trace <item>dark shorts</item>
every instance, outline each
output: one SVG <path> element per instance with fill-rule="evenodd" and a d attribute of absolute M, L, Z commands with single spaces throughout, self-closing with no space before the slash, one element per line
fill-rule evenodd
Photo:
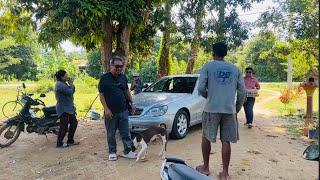
<path fill-rule="evenodd" d="M 203 136 L 211 142 L 216 142 L 217 133 L 218 131 L 218 127 L 220 127 L 220 140 L 223 142 L 229 142 L 236 143 L 238 139 L 239 141 L 238 126 L 238 122 L 236 118 L 236 114 L 213 113 L 204 112 L 203 111 L 202 118 L 202 122 Z"/>

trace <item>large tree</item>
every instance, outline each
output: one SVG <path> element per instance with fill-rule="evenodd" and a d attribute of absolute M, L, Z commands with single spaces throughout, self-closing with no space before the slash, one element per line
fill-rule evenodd
<path fill-rule="evenodd" d="M 101 62 L 104 71 L 108 71 L 109 67 L 109 61 L 112 53 L 116 53 L 124 58 L 126 67 L 130 51 L 130 41 L 133 35 L 138 34 L 134 31 L 141 32 L 145 28 L 149 28 L 147 19 L 152 9 L 152 5 L 158 2 L 157 1 L 145 0 L 106 0 L 102 1 L 94 0 L 83 0 L 79 1 L 75 0 L 57 1 L 20 0 L 17 0 L 16 9 L 26 9 L 32 12 L 38 21 L 38 24 L 41 24 L 39 36 L 39 41 L 52 47 L 57 47 L 61 41 L 68 39 L 74 43 L 90 49 L 97 47 L 101 47 Z"/>
<path fill-rule="evenodd" d="M 168 0 L 165 4 L 164 11 L 164 25 L 165 26 L 161 27 L 163 34 L 159 51 L 159 55 L 158 56 L 159 58 L 158 63 L 159 61 L 158 72 L 158 77 L 160 77 L 168 75 L 170 72 L 171 67 L 170 64 L 172 60 L 171 49 L 171 40 L 172 42 L 171 35 L 173 30 L 172 15 L 171 16 L 172 12 L 173 2 L 172 0 Z"/>
<path fill-rule="evenodd" d="M 236 8 L 240 7 L 244 10 L 247 10 L 251 8 L 251 2 L 258 2 L 262 0 L 244 1 L 246 0 L 215 0 L 211 1 L 207 0 L 202 0 L 196 1 L 188 0 L 181 3 L 181 9 L 184 9 L 179 14 L 182 24 L 180 27 L 181 32 L 185 35 L 187 41 L 191 42 L 191 48 L 188 59 L 188 63 L 186 73 L 192 73 L 195 62 L 199 49 L 200 43 L 207 51 L 211 51 L 211 46 L 213 42 L 226 41 L 231 49 L 233 49 L 241 45 L 248 36 L 248 27 L 245 27 L 239 19 Z"/>
<path fill-rule="evenodd" d="M 38 49 L 37 45 L 34 41 L 36 37 L 35 34 L 34 24 L 32 22 L 30 16 L 27 12 L 23 11 L 19 13 L 10 10 L 10 7 L 12 7 L 11 1 L 2 1 L 0 4 L 0 68 L 0 72 L 5 79 L 13 77 L 17 79 L 23 79 L 21 80 L 29 79 L 34 80 L 36 77 L 37 70 L 36 68 L 34 52 Z"/>
<path fill-rule="evenodd" d="M 318 64 L 319 58 L 319 1 L 315 0 L 275 0 L 276 6 L 271 8 L 267 11 L 261 15 L 261 17 L 257 23 L 262 28 L 262 32 L 265 29 L 272 29 L 275 34 L 282 39 L 286 40 L 288 43 L 287 49 L 288 47 L 290 50 L 286 57 L 290 63 L 288 63 L 288 67 L 293 65 L 293 75 L 287 76 L 299 77 L 308 76 L 312 69 L 316 68 Z"/>

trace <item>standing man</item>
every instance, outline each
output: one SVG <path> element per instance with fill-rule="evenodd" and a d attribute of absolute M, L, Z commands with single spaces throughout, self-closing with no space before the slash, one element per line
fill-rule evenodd
<path fill-rule="evenodd" d="M 76 113 L 74 105 L 74 100 L 73 95 L 75 92 L 75 87 L 73 83 L 73 79 L 69 77 L 68 76 L 66 71 L 64 70 L 59 70 L 55 75 L 57 81 L 55 87 L 55 96 L 57 101 L 56 108 L 58 116 L 60 119 L 60 127 L 56 146 L 57 148 L 61 148 L 68 147 L 72 145 L 77 145 L 80 143 L 74 141 L 74 136 L 78 123 L 77 119 L 76 118 Z M 63 144 L 63 140 L 68 130 L 68 137 L 67 144 Z M 68 129 L 68 125 L 69 123 L 69 127 Z"/>
<path fill-rule="evenodd" d="M 224 58 L 227 54 L 227 45 L 223 42 L 219 42 L 214 44 L 213 45 L 213 55 L 214 61 L 210 62 L 203 66 L 201 71 L 199 87 L 198 88 L 199 94 L 206 98 L 207 102 L 203 112 L 202 121 L 203 134 L 202 137 L 202 152 L 204 164 L 196 167 L 196 169 L 203 174 L 209 175 L 209 157 L 211 150 L 211 142 L 216 142 L 218 127 L 220 127 L 220 139 L 222 143 L 222 155 L 223 171 L 219 175 L 222 180 L 225 180 L 229 178 L 229 174 L 228 170 L 231 153 L 231 147 L 230 142 L 236 143 L 238 139 L 238 123 L 236 117 L 236 113 L 239 112 L 245 100 L 245 91 L 244 82 L 240 70 L 234 65 L 225 61 Z"/>
<path fill-rule="evenodd" d="M 143 88 L 144 88 L 144 86 L 143 82 L 140 77 L 139 73 L 133 73 L 133 80 L 131 84 L 130 90 L 133 91 L 134 91 L 134 95 L 141 93 Z"/>
<path fill-rule="evenodd" d="M 132 102 L 132 98 L 128 86 L 128 81 L 126 75 L 122 74 L 123 64 L 122 58 L 116 56 L 111 58 L 110 64 L 111 68 L 109 72 L 103 75 L 100 80 L 98 87 L 99 91 L 100 99 L 104 109 L 105 121 L 105 125 L 107 133 L 107 139 L 109 150 L 109 161 L 117 161 L 117 154 L 115 134 L 118 128 L 120 133 L 124 147 L 124 151 L 122 156 L 126 158 L 136 158 L 136 154 L 131 149 L 133 143 L 130 137 L 129 125 L 128 120 L 128 102 L 134 111 L 134 106 Z"/>

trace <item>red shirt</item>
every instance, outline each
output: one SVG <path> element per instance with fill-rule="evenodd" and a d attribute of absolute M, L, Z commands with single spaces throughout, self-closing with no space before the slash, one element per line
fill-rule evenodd
<path fill-rule="evenodd" d="M 260 89 L 260 86 L 258 80 L 254 77 L 246 76 L 244 79 L 245 84 L 245 88 L 248 89 L 253 89 L 257 88 L 255 89 Z"/>

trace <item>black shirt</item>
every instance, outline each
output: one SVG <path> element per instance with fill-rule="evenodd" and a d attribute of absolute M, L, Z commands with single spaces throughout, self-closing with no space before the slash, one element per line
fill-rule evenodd
<path fill-rule="evenodd" d="M 100 93 L 103 93 L 108 107 L 111 111 L 113 113 L 119 113 L 123 112 L 127 110 L 127 106 L 125 94 L 124 94 L 128 88 L 128 81 L 126 76 L 125 75 L 113 76 L 111 72 L 110 72 L 101 76 L 98 87 Z"/>

